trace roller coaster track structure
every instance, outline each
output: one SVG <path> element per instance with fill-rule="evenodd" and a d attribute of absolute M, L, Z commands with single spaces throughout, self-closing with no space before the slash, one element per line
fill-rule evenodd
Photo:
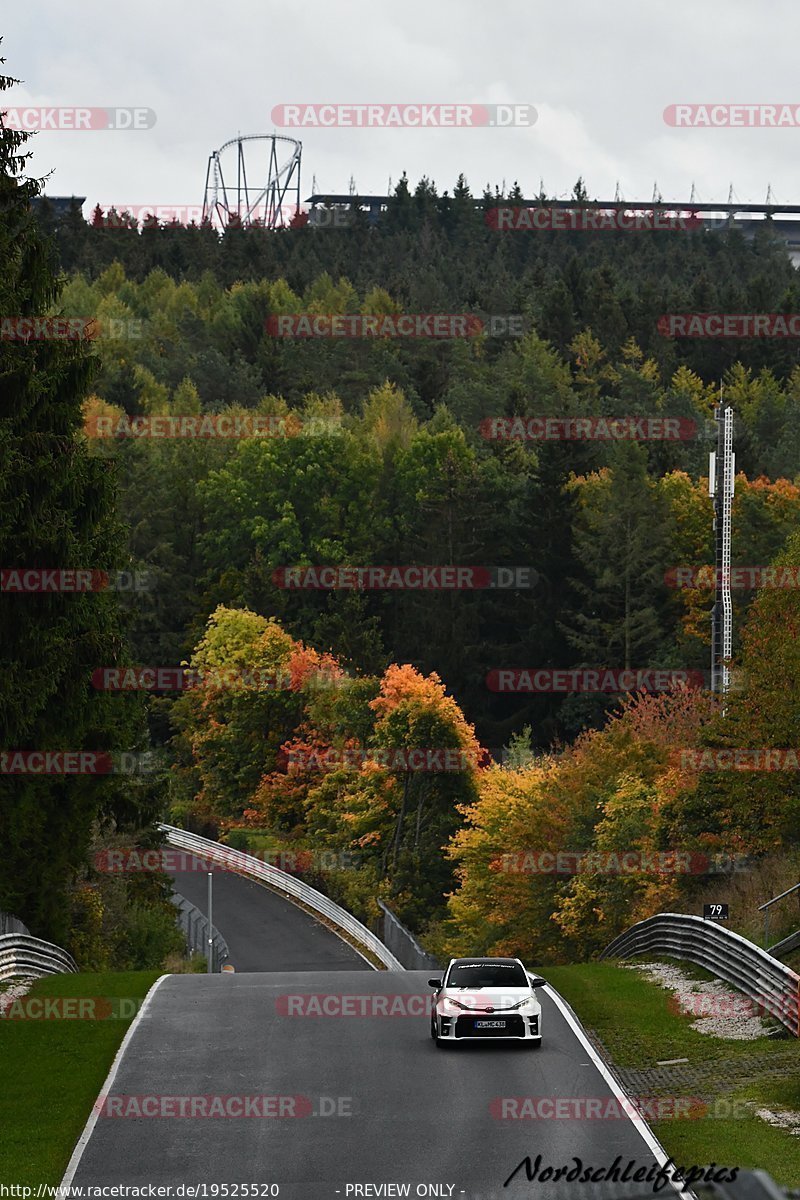
<path fill-rule="evenodd" d="M 203 220 L 223 229 L 233 223 L 245 226 L 257 224 L 269 229 L 286 227 L 300 207 L 300 176 L 302 144 L 295 139 L 273 134 L 240 136 L 225 143 L 211 154 L 208 161 L 203 208 Z M 269 143 L 264 155 L 262 146 L 253 143 Z M 285 149 L 288 157 L 278 156 Z M 278 143 L 287 144 L 279 148 Z"/>

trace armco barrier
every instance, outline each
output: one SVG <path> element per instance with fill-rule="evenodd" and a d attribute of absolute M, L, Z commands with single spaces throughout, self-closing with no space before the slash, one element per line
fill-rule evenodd
<path fill-rule="evenodd" d="M 800 948 L 800 930 L 797 930 L 780 941 L 769 947 L 770 956 L 780 959 Z"/>
<path fill-rule="evenodd" d="M 0 935 L 13 933 L 30 934 L 28 927 L 17 917 L 4 912 L 0 912 Z"/>
<path fill-rule="evenodd" d="M 351 914 L 317 890 L 291 875 L 246 853 L 169 825 L 162 824 L 158 827 L 165 833 L 170 844 L 212 862 L 222 864 L 232 871 L 257 879 L 299 901 L 329 921 L 374 956 L 387 970 L 404 970 L 402 963 L 388 950 L 381 940 Z"/>
<path fill-rule="evenodd" d="M 399 920 L 396 915 L 379 899 L 377 902 L 384 916 L 383 923 L 383 940 L 388 949 L 400 960 L 405 968 L 411 970 L 424 970 L 441 971 L 441 965 L 435 957 L 424 950 L 413 935 Z"/>
<path fill-rule="evenodd" d="M 30 978 L 62 973 L 77 973 L 78 967 L 71 955 L 57 946 L 26 934 L 11 933 L 0 936 L 0 981 L 6 981 L 18 978 Z"/>
<path fill-rule="evenodd" d="M 206 915 L 198 908 L 184 897 L 174 892 L 170 899 L 177 911 L 178 924 L 185 936 L 188 950 L 208 956 L 208 920 Z M 220 971 L 223 963 L 229 956 L 229 949 L 225 940 L 216 928 L 212 925 L 212 959 L 211 970 L 215 973 Z"/>
<path fill-rule="evenodd" d="M 661 954 L 692 962 L 731 984 L 755 1002 L 757 1006 L 771 1013 L 796 1037 L 800 1036 L 800 976 L 768 953 L 740 935 L 699 916 L 683 914 L 661 913 L 638 923 L 620 935 L 601 953 L 600 958 L 625 958 L 647 954 Z"/>

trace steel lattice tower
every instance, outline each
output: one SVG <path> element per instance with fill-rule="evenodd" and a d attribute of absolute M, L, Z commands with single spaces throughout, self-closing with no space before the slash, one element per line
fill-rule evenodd
<path fill-rule="evenodd" d="M 709 492 L 714 502 L 715 567 L 715 601 L 712 612 L 711 691 L 726 694 L 730 686 L 730 662 L 732 651 L 731 542 L 731 519 L 735 474 L 735 455 L 733 449 L 733 409 L 722 401 L 715 411 L 717 426 L 717 450 L 710 455 L 709 472 Z"/>

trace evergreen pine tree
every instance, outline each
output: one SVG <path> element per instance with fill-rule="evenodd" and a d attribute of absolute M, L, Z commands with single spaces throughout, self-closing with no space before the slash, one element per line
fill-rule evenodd
<path fill-rule="evenodd" d="M 137 806 L 125 799 L 119 775 L 9 773 L 10 751 L 112 751 L 131 748 L 137 702 L 92 688 L 92 671 L 119 663 L 124 645 L 117 598 L 108 590 L 84 593 L 56 591 L 20 594 L 5 575 L 0 601 L 4 651 L 0 685 L 0 753 L 6 761 L 0 773 L 0 909 L 19 915 L 35 934 L 68 943 L 69 917 L 66 906 L 71 880 L 84 863 L 93 822 L 105 816 L 131 817 Z M 73 341 L 0 338 L 0 565 L 4 571 L 49 569 L 113 571 L 124 566 L 122 532 L 114 518 L 114 482 L 110 462 L 91 455 L 81 432 L 81 407 L 95 368 L 95 358 L 84 345 Z M 52 248 L 32 215 L 31 200 L 41 191 L 39 182 L 24 177 L 28 134 L 5 127 L 0 115 L 0 312 L 10 318 L 46 315 L 56 300 L 60 286 L 52 265 Z M 17 82 L 0 74 L 0 93 Z M 144 794 L 127 780 L 127 796 Z"/>

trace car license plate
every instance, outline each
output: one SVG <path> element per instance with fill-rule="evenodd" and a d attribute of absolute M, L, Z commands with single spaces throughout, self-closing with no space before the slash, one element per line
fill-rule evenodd
<path fill-rule="evenodd" d="M 502 1020 L 475 1020 L 475 1029 L 506 1029 L 506 1022 Z"/>

